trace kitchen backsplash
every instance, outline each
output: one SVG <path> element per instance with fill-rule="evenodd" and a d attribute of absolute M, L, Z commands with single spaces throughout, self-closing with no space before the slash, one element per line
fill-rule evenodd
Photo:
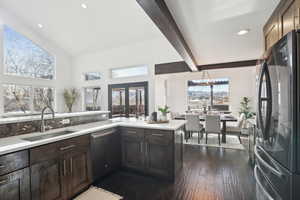
<path fill-rule="evenodd" d="M 77 116 L 61 118 L 50 119 L 46 119 L 45 122 L 46 130 L 67 127 L 82 124 L 94 122 L 107 120 L 108 119 L 108 115 L 96 114 L 92 115 L 89 115 Z M 40 132 L 41 121 L 39 120 L 32 120 L 34 121 L 20 122 L 4 124 L 0 124 L 0 138 L 15 136 L 25 134 L 36 132 Z"/>

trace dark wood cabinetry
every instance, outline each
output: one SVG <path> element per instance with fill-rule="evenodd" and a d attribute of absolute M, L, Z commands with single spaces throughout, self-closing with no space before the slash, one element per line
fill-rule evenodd
<path fill-rule="evenodd" d="M 81 191 L 91 184 L 91 165 L 89 141 L 89 136 L 83 136 L 79 137 L 54 143 L 35 148 L 30 150 L 31 176 L 31 182 L 32 200 L 60 200 L 69 199 L 79 192 Z"/>
<path fill-rule="evenodd" d="M 0 156 L 0 200 L 31 200 L 30 185 L 30 175 L 28 165 L 29 167 L 28 153 L 27 149 L 26 151 L 22 151 Z"/>
<path fill-rule="evenodd" d="M 168 179 L 173 180 L 175 175 L 177 159 L 182 159 L 182 156 L 177 156 L 176 153 L 178 152 L 182 153 L 182 139 L 180 144 L 176 146 L 175 137 L 175 132 L 173 131 L 158 130 L 152 129 L 126 128 L 122 128 L 122 163 L 123 167 L 134 170 L 137 170 L 144 173 L 149 174 Z"/>
<path fill-rule="evenodd" d="M 31 199 L 30 192 L 30 183 L 29 172 L 29 168 L 25 168 L 5 175 L 0 176 L 0 199 L 3 200 L 29 200 Z"/>
<path fill-rule="evenodd" d="M 267 22 L 264 27 L 265 46 L 265 50 L 267 50 L 277 42 L 278 40 L 289 32 L 296 29 L 300 28 L 300 0 L 282 0 L 274 11 L 273 13 Z"/>

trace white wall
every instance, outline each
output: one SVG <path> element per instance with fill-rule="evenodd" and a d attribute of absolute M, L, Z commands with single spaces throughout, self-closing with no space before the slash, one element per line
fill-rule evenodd
<path fill-rule="evenodd" d="M 160 106 L 166 104 L 171 107 L 171 111 L 175 112 L 184 113 L 187 109 L 187 84 L 188 80 L 194 80 L 201 79 L 202 72 L 187 72 L 183 73 L 164 75 L 160 75 L 155 77 L 155 83 L 156 91 L 155 98 L 156 106 Z M 246 67 L 244 68 L 234 68 L 213 70 L 209 70 L 209 74 L 211 78 L 229 78 L 230 84 L 229 92 L 231 97 L 229 98 L 230 104 L 230 108 L 236 116 L 239 111 L 241 98 L 245 96 L 249 97 L 251 100 L 251 106 L 255 111 L 256 105 L 255 100 L 256 92 L 256 67 Z M 165 100 L 165 95 L 164 81 L 167 80 L 167 96 Z"/>
<path fill-rule="evenodd" d="M 74 72 L 72 76 L 75 87 L 82 88 L 92 86 L 100 86 L 102 91 L 101 96 L 101 106 L 103 110 L 108 109 L 108 85 L 111 84 L 131 82 L 135 82 L 148 81 L 149 87 L 149 112 L 151 113 L 155 108 L 155 99 L 154 66 L 156 63 L 173 62 L 181 60 L 180 56 L 178 54 L 164 38 L 159 38 L 140 43 L 113 49 L 106 51 L 87 54 L 74 59 L 72 72 Z M 110 70 L 113 68 L 127 67 L 137 65 L 147 65 L 149 68 L 149 76 L 140 77 L 116 79 L 111 78 Z M 101 72 L 104 77 L 98 81 L 84 81 L 83 76 L 84 72 Z M 83 110 L 82 101 L 77 107 L 77 111 Z"/>
<path fill-rule="evenodd" d="M 0 8 L 0 116 L 3 112 L 3 92 L 2 83 L 12 83 L 26 85 L 48 86 L 55 87 L 57 96 L 56 101 L 56 111 L 61 112 L 65 112 L 65 107 L 63 98 L 62 93 L 64 88 L 72 86 L 71 79 L 71 73 L 70 75 L 71 67 L 71 57 L 59 47 L 54 44 L 50 41 L 44 38 L 30 27 L 21 22 L 20 19 Z M 4 75 L 3 54 L 3 24 L 5 24 L 28 38 L 38 45 L 46 50 L 50 53 L 55 56 L 56 62 L 56 80 L 47 80 L 27 78 L 23 78 L 15 76 Z"/>

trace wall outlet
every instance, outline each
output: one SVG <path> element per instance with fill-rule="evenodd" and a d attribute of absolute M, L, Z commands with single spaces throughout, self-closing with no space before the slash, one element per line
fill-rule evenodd
<path fill-rule="evenodd" d="M 70 119 L 64 119 L 60 122 L 63 124 L 70 124 Z"/>

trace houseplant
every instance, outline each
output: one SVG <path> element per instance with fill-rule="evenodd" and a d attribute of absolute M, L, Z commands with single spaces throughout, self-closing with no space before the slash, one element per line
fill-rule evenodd
<path fill-rule="evenodd" d="M 166 104 L 164 107 L 159 107 L 158 109 L 161 113 L 162 114 L 161 119 L 163 121 L 167 121 L 167 115 L 170 111 L 169 112 L 169 108 Z"/>
<path fill-rule="evenodd" d="M 251 108 L 249 104 L 250 104 L 251 100 L 247 97 L 243 97 L 241 103 L 240 101 L 240 105 L 241 105 L 239 114 L 244 114 L 246 119 L 246 120 L 252 118 L 255 114 L 255 113 L 251 111 Z"/>
<path fill-rule="evenodd" d="M 71 114 L 73 106 L 76 102 L 80 96 L 80 93 L 76 90 L 78 89 L 72 88 L 70 89 L 65 89 L 63 94 L 65 103 L 68 109 L 68 113 L 69 111 Z"/>

